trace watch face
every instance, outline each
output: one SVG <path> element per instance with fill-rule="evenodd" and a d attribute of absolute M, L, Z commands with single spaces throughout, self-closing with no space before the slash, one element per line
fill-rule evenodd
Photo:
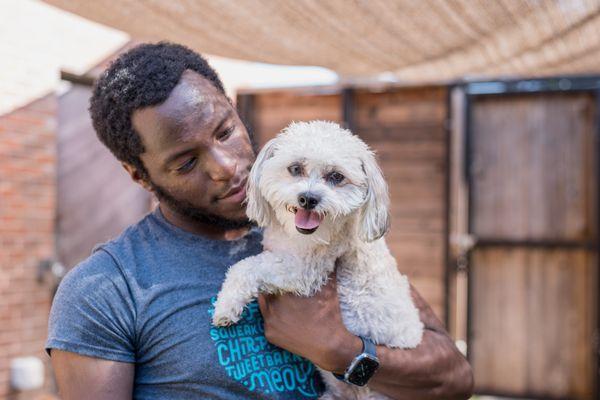
<path fill-rule="evenodd" d="M 375 359 L 368 356 L 366 356 L 358 361 L 349 373 L 347 380 L 351 383 L 360 386 L 364 386 L 369 380 L 373 375 L 379 366 L 379 362 Z"/>

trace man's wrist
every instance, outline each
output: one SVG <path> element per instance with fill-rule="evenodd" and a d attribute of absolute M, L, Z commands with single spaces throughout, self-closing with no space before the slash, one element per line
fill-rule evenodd
<path fill-rule="evenodd" d="M 347 333 L 330 341 L 331 345 L 322 367 L 326 370 L 339 374 L 343 374 L 355 357 L 361 353 L 362 349 L 362 340 L 357 336 L 353 335 L 349 332 L 345 332 Z"/>

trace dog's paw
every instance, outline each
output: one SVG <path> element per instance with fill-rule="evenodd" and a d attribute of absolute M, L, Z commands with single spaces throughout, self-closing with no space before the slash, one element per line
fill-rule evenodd
<path fill-rule="evenodd" d="M 244 306 L 228 306 L 221 302 L 217 301 L 217 303 L 215 303 L 215 307 L 212 319 L 213 326 L 217 326 L 222 327 L 233 325 L 239 321 L 243 312 Z"/>
<path fill-rule="evenodd" d="M 240 319 L 233 319 L 227 316 L 224 316 L 215 314 L 212 320 L 212 324 L 217 327 L 226 327 L 234 324 Z"/>

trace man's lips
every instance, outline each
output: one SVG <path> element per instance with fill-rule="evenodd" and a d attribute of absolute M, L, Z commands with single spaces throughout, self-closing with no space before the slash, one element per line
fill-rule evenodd
<path fill-rule="evenodd" d="M 224 195 L 219 198 L 220 201 L 231 202 L 237 203 L 243 201 L 246 196 L 246 188 L 247 176 L 237 185 L 229 189 Z"/>

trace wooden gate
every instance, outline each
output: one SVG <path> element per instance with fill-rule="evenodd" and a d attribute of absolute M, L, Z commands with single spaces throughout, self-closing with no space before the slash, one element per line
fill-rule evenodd
<path fill-rule="evenodd" d="M 464 231 L 455 237 L 455 255 L 468 271 L 467 334 L 468 357 L 474 369 L 477 393 L 508 395 L 513 397 L 590 399 L 597 397 L 597 387 L 598 263 L 598 111 L 597 81 L 564 79 L 521 82 L 476 83 L 464 87 L 465 133 L 463 145 Z"/>

